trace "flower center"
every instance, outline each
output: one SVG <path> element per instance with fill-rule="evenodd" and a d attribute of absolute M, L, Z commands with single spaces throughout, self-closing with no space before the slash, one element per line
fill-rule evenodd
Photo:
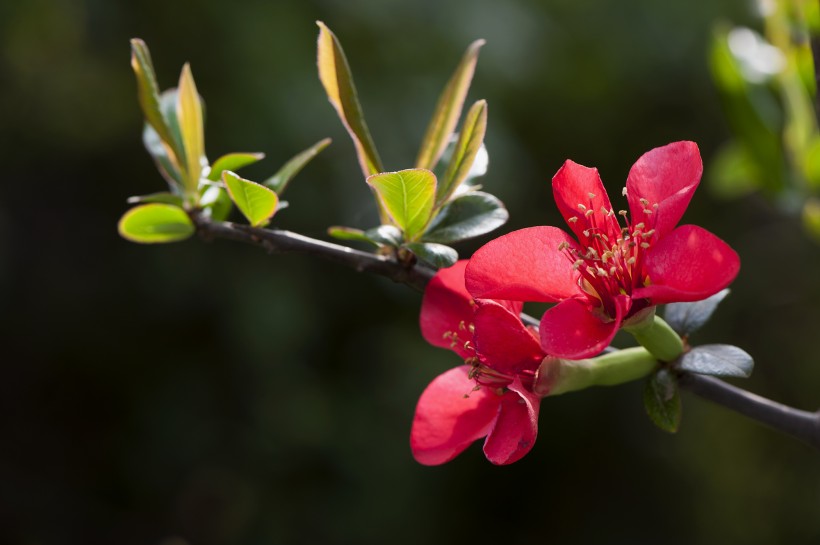
<path fill-rule="evenodd" d="M 603 207 L 599 211 L 581 203 L 577 205 L 580 214 L 567 219 L 576 226 L 575 230 L 579 235 L 580 248 L 574 248 L 564 241 L 558 248 L 572 263 L 572 267 L 579 272 L 579 288 L 590 297 L 599 301 L 602 312 L 611 319 L 616 316 L 615 297 L 622 295 L 631 296 L 634 289 L 647 285 L 649 281 L 644 264 L 644 257 L 654 240 L 656 232 L 654 228 L 658 204 L 651 204 L 645 199 L 640 199 L 643 209 L 644 220 L 634 224 L 630 222 L 627 211 L 623 210 L 616 213 Z M 643 308 L 646 304 L 632 305 L 629 315 Z M 589 193 L 590 206 L 596 195 Z M 621 226 L 617 216 L 621 216 L 625 226 Z M 580 223 L 581 229 L 576 228 Z"/>

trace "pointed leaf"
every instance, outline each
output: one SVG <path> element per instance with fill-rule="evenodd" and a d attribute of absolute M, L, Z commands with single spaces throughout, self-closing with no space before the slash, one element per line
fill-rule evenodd
<path fill-rule="evenodd" d="M 469 46 L 451 78 L 440 96 L 433 115 L 425 134 L 416 162 L 416 168 L 433 169 L 439 160 L 452 135 L 462 111 L 463 105 L 472 80 L 480 48 L 485 44 L 485 40 L 477 40 Z"/>
<path fill-rule="evenodd" d="M 350 240 L 370 243 L 377 247 L 380 245 L 366 235 L 365 232 L 359 229 L 343 226 L 330 226 L 327 232 L 332 237 L 341 240 Z"/>
<path fill-rule="evenodd" d="M 436 195 L 436 205 L 439 206 L 448 200 L 451 195 L 465 179 L 470 171 L 483 142 L 487 123 L 487 106 L 486 101 L 480 100 L 471 107 L 466 116 L 454 150 L 453 157 L 449 164 Z"/>
<path fill-rule="evenodd" d="M 482 235 L 487 233 L 503 225 L 508 220 L 509 215 L 502 202 L 492 195 L 476 191 L 467 193 L 454 199 L 445 205 L 431 223 L 423 237 L 424 241 L 444 243 L 450 243 Z"/>
<path fill-rule="evenodd" d="M 137 243 L 165 243 L 183 240 L 191 236 L 195 231 L 195 227 L 186 212 L 179 207 L 167 204 L 147 204 L 133 208 L 125 213 L 119 222 L 118 227 L 119 234 L 124 238 Z"/>
<path fill-rule="evenodd" d="M 209 180 L 216 181 L 221 179 L 222 171 L 234 171 L 259 161 L 265 157 L 264 153 L 256 153 L 238 152 L 224 155 L 217 159 L 211 166 L 210 171 L 207 177 Z"/>
<path fill-rule="evenodd" d="M 397 172 L 392 172 L 377 174 L 367 178 L 367 182 L 376 192 L 381 203 L 397 226 L 403 230 L 406 240 L 413 241 L 423 231 L 431 216 L 436 188 L 436 179 L 432 171 L 421 169 L 410 169 Z"/>
<path fill-rule="evenodd" d="M 644 389 L 644 405 L 648 415 L 654 424 L 665 432 L 674 433 L 678 430 L 681 417 L 681 404 L 677 380 L 667 369 L 660 369 L 649 378 Z"/>
<path fill-rule="evenodd" d="M 693 373 L 720 376 L 726 376 L 747 378 L 751 375 L 754 365 L 753 358 L 743 350 L 736 346 L 721 344 L 712 344 L 695 347 L 680 358 L 678 365 L 679 369 Z"/>
<path fill-rule="evenodd" d="M 319 153 L 331 143 L 331 138 L 325 138 L 312 146 L 296 155 L 283 165 L 279 171 L 273 176 L 265 181 L 263 185 L 269 187 L 279 195 L 283 193 L 291 179 L 297 174 Z"/>
<path fill-rule="evenodd" d="M 277 209 L 278 197 L 272 190 L 262 185 L 240 177 L 229 171 L 224 171 L 222 178 L 233 201 L 254 228 L 266 225 Z"/>
<path fill-rule="evenodd" d="M 672 328 L 676 332 L 681 335 L 689 335 L 703 326 L 711 317 L 714 312 L 725 297 L 729 294 L 730 290 L 726 288 L 711 296 L 703 300 L 695 302 L 679 303 L 671 303 L 666 305 L 664 312 L 664 319 Z"/>
<path fill-rule="evenodd" d="M 143 144 L 153 159 L 158 170 L 163 177 L 172 189 L 181 192 L 184 186 L 184 182 L 182 174 L 173 154 L 172 147 L 161 139 L 159 135 L 151 125 L 146 123 L 142 134 Z"/>
<path fill-rule="evenodd" d="M 180 75 L 176 110 L 185 156 L 186 187 L 189 192 L 197 191 L 203 166 L 204 153 L 204 126 L 201 101 L 188 63 L 186 63 Z"/>
<path fill-rule="evenodd" d="M 445 245 L 433 243 L 411 243 L 404 246 L 412 251 L 418 258 L 437 268 L 444 268 L 452 266 L 458 259 L 458 253 L 452 248 Z"/>
<path fill-rule="evenodd" d="M 129 197 L 126 201 L 130 204 L 136 204 L 159 203 L 175 205 L 175 206 L 182 207 L 183 203 L 183 199 L 178 195 L 168 192 L 160 192 L 146 195 Z"/>
<path fill-rule="evenodd" d="M 138 87 L 138 99 L 147 122 L 160 135 L 161 139 L 169 140 L 168 129 L 161 113 L 159 102 L 159 89 L 149 50 L 147 46 L 143 40 L 135 38 L 130 41 L 132 50 L 131 65 L 137 79 Z"/>
<path fill-rule="evenodd" d="M 348 63 L 340 43 L 330 29 L 322 21 L 317 21 L 320 31 L 317 46 L 317 60 L 319 76 L 329 100 L 337 112 L 341 120 L 354 142 L 360 165 L 365 176 L 376 174 L 384 170 L 364 119 Z"/>

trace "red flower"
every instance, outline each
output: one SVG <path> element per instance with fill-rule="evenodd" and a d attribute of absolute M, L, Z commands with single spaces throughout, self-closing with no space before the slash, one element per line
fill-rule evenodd
<path fill-rule="evenodd" d="M 628 201 L 631 221 L 626 211 L 614 212 L 596 169 L 567 161 L 553 178 L 553 191 L 558 208 L 578 240 L 556 227 L 536 227 L 519 230 L 494 240 L 479 249 L 470 261 L 466 274 L 467 287 L 474 298 L 498 298 L 522 301 L 559 302 L 544 314 L 540 326 L 541 346 L 547 352 L 561 358 L 579 359 L 596 355 L 608 345 L 623 322 L 643 310 L 658 304 L 701 300 L 726 287 L 736 276 L 740 267 L 738 255 L 724 242 L 708 231 L 693 225 L 676 226 L 700 181 L 702 164 L 697 146 L 692 142 L 678 142 L 648 151 L 631 168 L 624 191 Z"/>
<path fill-rule="evenodd" d="M 520 320 L 521 303 L 489 300 L 473 301 L 464 284 L 465 261 L 460 261 L 452 267 L 440 270 L 428 285 L 423 299 L 420 321 L 423 337 L 433 345 L 451 349 L 464 359 L 465 364 L 441 374 L 429 384 L 419 399 L 411 431 L 411 449 L 415 460 L 426 465 L 438 465 L 453 459 L 475 441 L 485 436 L 484 453 L 493 464 L 508 464 L 516 461 L 532 449 L 536 436 L 540 397 L 532 392 L 535 372 L 545 357 L 537 338 Z"/>

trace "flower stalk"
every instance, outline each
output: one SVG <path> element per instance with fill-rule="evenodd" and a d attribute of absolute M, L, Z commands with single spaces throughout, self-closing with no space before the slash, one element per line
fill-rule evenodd
<path fill-rule="evenodd" d="M 683 352 L 683 343 L 680 337 L 667 322 L 655 314 L 654 311 L 648 316 L 633 324 L 625 324 L 623 329 L 633 335 L 640 345 L 661 362 L 671 362 L 678 358 Z"/>
<path fill-rule="evenodd" d="M 593 358 L 581 360 L 567 360 L 556 358 L 545 358 L 536 376 L 534 391 L 539 396 L 551 396 L 584 389 L 594 386 L 613 386 L 640 379 L 651 373 L 659 365 L 656 357 L 643 347 L 633 347 L 609 353 Z"/>

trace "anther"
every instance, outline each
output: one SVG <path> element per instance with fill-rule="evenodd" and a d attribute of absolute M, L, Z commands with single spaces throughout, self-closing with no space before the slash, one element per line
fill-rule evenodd
<path fill-rule="evenodd" d="M 591 210 L 588 210 L 584 213 L 585 217 L 588 217 L 594 214 L 594 210 L 590 209 Z"/>
<path fill-rule="evenodd" d="M 574 270 L 578 270 L 580 267 L 584 262 L 584 260 L 583 259 L 579 259 L 575 261 L 572 266 Z"/>
<path fill-rule="evenodd" d="M 578 221 L 578 217 L 576 216 L 574 216 L 567 219 L 567 221 L 571 223 L 575 223 Z"/>
<path fill-rule="evenodd" d="M 625 219 L 628 213 L 626 210 L 619 210 L 618 213 L 618 215 L 623 216 Z"/>
<path fill-rule="evenodd" d="M 468 327 L 468 331 L 472 334 L 476 333 L 475 332 L 475 328 L 474 324 L 470 323 L 467 327 Z"/>
<path fill-rule="evenodd" d="M 627 187 L 623 187 L 622 190 L 622 196 L 626 197 L 627 195 Z"/>
<path fill-rule="evenodd" d="M 649 202 L 648 200 L 644 198 L 640 198 L 639 201 L 642 205 L 642 206 L 647 207 L 649 206 Z"/>
<path fill-rule="evenodd" d="M 636 230 L 641 230 L 645 229 L 645 224 L 642 222 L 641 222 L 634 226 Z"/>
<path fill-rule="evenodd" d="M 596 276 L 596 270 L 589 266 L 586 268 L 586 272 L 592 276 Z"/>
<path fill-rule="evenodd" d="M 646 242 L 644 242 L 640 244 L 640 245 L 642 249 L 648 249 L 650 246 L 650 244 Z"/>
<path fill-rule="evenodd" d="M 636 257 L 632 256 L 634 257 L 630 257 L 627 261 L 627 264 L 630 265 L 634 265 L 636 262 Z"/>
<path fill-rule="evenodd" d="M 590 232 L 589 230 L 585 230 L 584 229 L 583 234 L 585 237 L 589 237 L 590 236 Z"/>
<path fill-rule="evenodd" d="M 580 203 L 577 206 L 580 210 L 585 211 L 587 210 L 586 206 Z"/>
<path fill-rule="evenodd" d="M 568 242 L 564 241 L 559 244 L 558 249 L 559 252 L 563 251 L 569 248 L 570 246 Z"/>
<path fill-rule="evenodd" d="M 592 193 L 588 193 L 588 194 L 589 199 L 593 199 L 597 196 L 596 195 Z"/>
<path fill-rule="evenodd" d="M 652 214 L 652 210 L 646 209 L 643 210 L 643 211 L 646 215 L 650 215 Z"/>

